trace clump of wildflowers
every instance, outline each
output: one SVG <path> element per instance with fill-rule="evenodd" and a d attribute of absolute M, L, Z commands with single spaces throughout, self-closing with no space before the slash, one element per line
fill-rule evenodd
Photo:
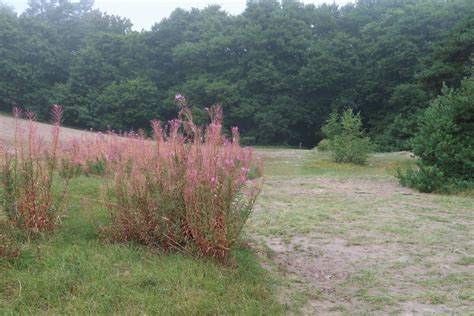
<path fill-rule="evenodd" d="M 226 259 L 232 246 L 236 241 L 252 209 L 261 187 L 261 179 L 249 180 L 248 175 L 251 168 L 262 168 L 261 164 L 254 161 L 251 148 L 242 148 L 239 143 L 238 128 L 232 129 L 232 139 L 225 138 L 222 131 L 222 110 L 218 105 L 208 110 L 212 122 L 204 129 L 193 124 L 190 110 L 184 107 L 178 119 L 170 121 L 167 129 L 163 129 L 159 121 L 152 121 L 154 141 L 146 140 L 143 135 L 137 138 L 128 136 L 126 142 L 121 143 L 121 154 L 109 166 L 111 179 L 105 191 L 105 195 L 112 225 L 103 230 L 115 241 L 135 241 L 166 250 L 177 250 L 209 256 L 222 260 Z M 177 102 L 184 104 L 186 99 L 178 93 L 175 98 Z"/>
<path fill-rule="evenodd" d="M 63 183 L 61 194 L 57 194 L 53 188 L 53 180 L 57 169 L 59 157 L 59 143 L 60 125 L 64 108 L 54 104 L 52 112 L 54 121 L 51 131 L 51 138 L 49 142 L 44 141 L 38 133 L 34 113 L 29 111 L 25 113 L 27 118 L 26 122 L 20 120 L 22 110 L 15 108 L 13 112 L 14 117 L 13 142 L 10 146 L 4 145 L 0 150 L 0 172 L 1 186 L 0 207 L 10 224 L 34 234 L 55 228 L 59 224 L 61 217 L 61 202 L 68 188 L 68 179 Z"/>

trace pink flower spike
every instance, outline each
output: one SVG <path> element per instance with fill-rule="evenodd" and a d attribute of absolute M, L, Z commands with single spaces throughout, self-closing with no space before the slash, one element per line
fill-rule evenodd
<path fill-rule="evenodd" d="M 175 101 L 180 102 L 184 102 L 186 100 L 184 96 L 179 93 L 176 93 L 175 97 Z"/>

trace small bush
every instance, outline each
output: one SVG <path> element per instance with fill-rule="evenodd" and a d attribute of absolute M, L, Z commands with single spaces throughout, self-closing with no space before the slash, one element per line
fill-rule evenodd
<path fill-rule="evenodd" d="M 240 147 L 238 131 L 234 127 L 231 141 L 222 135 L 222 113 L 220 107 L 215 107 L 209 110 L 211 122 L 204 131 L 193 123 L 190 110 L 183 109 L 179 119 L 170 122 L 169 132 L 165 133 L 157 120 L 152 123 L 155 138 L 154 143 L 141 135 L 126 138 L 127 142 L 121 142 L 120 155 L 108 155 L 107 170 L 112 179 L 105 188 L 105 197 L 112 225 L 103 230 L 112 240 L 124 242 L 134 241 L 165 250 L 177 250 L 209 256 L 222 260 L 226 259 L 250 213 L 260 190 L 262 180 L 252 180 L 248 178 L 261 175 L 261 168 L 253 162 L 251 149 Z M 183 102 L 184 98 L 180 95 L 178 101 Z"/>
<path fill-rule="evenodd" d="M 445 88 L 443 90 L 443 94 L 433 101 L 423 114 L 420 123 L 420 129 L 412 141 L 414 153 L 419 157 L 417 170 L 409 170 L 405 173 L 399 172 L 398 177 L 402 184 L 415 188 L 423 192 L 448 192 L 459 189 L 468 189 L 474 187 L 474 102 L 474 76 L 464 80 L 459 90 L 455 91 Z"/>
<path fill-rule="evenodd" d="M 330 149 L 330 143 L 328 139 L 322 139 L 317 146 L 317 150 L 323 152 L 329 151 Z"/>
<path fill-rule="evenodd" d="M 434 166 L 421 166 L 416 170 L 410 169 L 403 173 L 402 171 L 398 170 L 397 175 L 402 185 L 410 187 L 415 188 L 421 192 L 429 193 L 435 191 L 441 191 L 445 192 L 448 191 L 448 183 L 447 183 L 443 173 L 439 169 Z"/>
<path fill-rule="evenodd" d="M 67 178 L 63 186 L 62 195 L 55 194 L 53 187 L 53 181 L 58 165 L 60 123 L 62 116 L 62 107 L 54 106 L 53 110 L 54 124 L 52 128 L 52 136 L 50 144 L 43 142 L 37 131 L 37 127 L 34 121 L 35 115 L 31 112 L 26 112 L 28 120 L 25 128 L 20 120 L 21 110 L 14 109 L 15 123 L 12 146 L 5 146 L 0 151 L 2 155 L 0 159 L 0 175 L 1 183 L 0 198 L 2 211 L 13 226 L 23 229 L 33 234 L 52 229 L 60 222 L 60 203 L 67 189 Z"/>
<path fill-rule="evenodd" d="M 327 136 L 328 147 L 332 154 L 332 157 L 335 162 L 347 163 L 364 164 L 366 161 L 373 147 L 373 146 L 369 138 L 365 136 L 365 134 L 362 128 L 362 122 L 359 114 L 354 114 L 352 109 L 346 109 L 341 116 L 335 111 L 331 113 L 330 117 L 322 129 L 323 133 Z"/>

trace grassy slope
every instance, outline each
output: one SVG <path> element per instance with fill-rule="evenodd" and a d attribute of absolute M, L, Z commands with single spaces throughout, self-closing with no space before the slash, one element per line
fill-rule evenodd
<path fill-rule="evenodd" d="M 91 199 L 98 198 L 100 181 L 94 178 L 81 177 L 73 180 L 71 189 L 70 208 L 62 228 L 55 233 L 40 240 L 27 242 L 23 247 L 20 258 L 12 260 L 0 259 L 0 314 L 109 314 L 113 313 L 142 314 L 230 314 L 234 313 L 257 314 L 280 314 L 283 308 L 274 299 L 271 281 L 267 272 L 261 268 L 252 251 L 240 249 L 234 252 L 238 267 L 224 267 L 209 261 L 185 257 L 179 254 L 163 255 L 139 246 L 115 245 L 104 243 L 97 234 L 99 225 L 107 221 L 106 211 L 93 201 L 78 198 L 79 194 Z"/>

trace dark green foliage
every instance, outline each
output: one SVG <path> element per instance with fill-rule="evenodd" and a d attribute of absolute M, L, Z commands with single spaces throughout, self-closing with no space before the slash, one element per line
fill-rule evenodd
<path fill-rule="evenodd" d="M 449 87 L 455 88 L 459 86 L 460 82 L 464 77 L 469 75 L 472 63 L 471 59 L 474 57 L 474 13 L 470 12 L 471 14 L 460 22 L 448 35 L 445 41 L 437 44 L 432 55 L 425 59 L 426 66 L 423 69 L 417 76 L 418 80 L 432 96 L 436 96 L 440 91 L 444 83 Z"/>
<path fill-rule="evenodd" d="M 472 187 L 474 182 L 474 77 L 472 75 L 463 81 L 461 87 L 455 91 L 446 87 L 442 90 L 443 94 L 433 101 L 423 114 L 420 124 L 420 130 L 412 141 L 414 153 L 420 158 L 417 170 L 411 170 L 404 174 L 399 172 L 401 183 L 418 189 L 423 192 L 443 191 L 449 191 L 457 187 Z"/>
<path fill-rule="evenodd" d="M 418 127 L 418 121 L 421 110 L 428 106 L 429 100 L 428 93 L 423 90 L 419 84 L 400 84 L 395 89 L 387 104 L 384 115 L 380 120 L 387 123 L 371 129 L 371 135 L 379 145 L 379 149 L 386 151 L 399 150 L 411 150 L 410 140 L 416 132 Z"/>
<path fill-rule="evenodd" d="M 0 6 L 0 111 L 9 111 L 13 105 L 31 108 L 44 120 L 52 102 L 65 105 L 65 124 L 83 128 L 126 130 L 147 128 L 149 119 L 169 120 L 177 115 L 178 109 L 172 99 L 177 91 L 187 96 L 198 124 L 206 124 L 205 108 L 220 102 L 225 112 L 225 127 L 239 126 L 244 143 L 314 146 L 322 139 L 321 128 L 333 107 L 339 110 L 349 107 L 361 112 L 364 118 L 364 126 L 382 150 L 409 150 L 409 139 L 416 133 L 418 113 L 439 93 L 443 81 L 450 87 L 458 87 L 461 79 L 468 74 L 473 50 L 473 32 L 474 2 L 470 0 L 445 1 L 441 0 L 360 1 L 340 7 L 336 5 L 306 5 L 295 0 L 287 1 L 268 0 L 249 3 L 241 15 L 231 16 L 217 6 L 188 10 L 176 9 L 169 17 L 155 24 L 150 31 L 134 32 L 128 19 L 108 15 L 92 9 L 93 0 L 72 1 L 34 0 L 24 14 L 18 16 L 9 8 Z"/>
<path fill-rule="evenodd" d="M 328 120 L 322 129 L 323 132 L 326 136 L 329 144 L 328 148 L 332 153 L 332 157 L 335 162 L 339 162 L 361 164 L 365 163 L 372 148 L 373 147 L 369 138 L 365 134 L 362 128 L 362 121 L 359 113 L 355 115 L 351 108 L 347 109 L 340 115 L 335 111 L 332 112 Z"/>
<path fill-rule="evenodd" d="M 97 117 L 101 117 L 101 124 L 114 127 L 122 130 L 143 128 L 148 125 L 150 120 L 158 116 L 155 103 L 159 95 L 158 89 L 149 80 L 138 78 L 118 83 L 114 82 L 107 86 L 97 98 L 97 105 L 94 110 Z"/>

